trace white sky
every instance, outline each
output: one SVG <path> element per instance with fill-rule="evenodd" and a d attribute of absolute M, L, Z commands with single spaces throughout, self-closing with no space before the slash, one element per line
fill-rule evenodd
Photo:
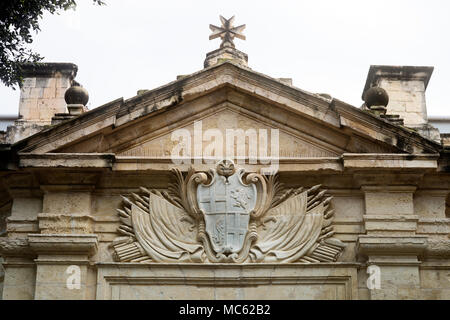
<path fill-rule="evenodd" d="M 151 89 L 175 80 L 177 75 L 192 73 L 202 69 L 206 53 L 219 47 L 220 39 L 209 41 L 209 24 L 220 25 L 219 14 L 227 18 L 235 14 L 235 25 L 246 24 L 246 41 L 235 39 L 236 48 L 249 55 L 249 68 L 276 78 L 280 77 L 293 78 L 293 85 L 311 92 L 325 93 L 358 107 L 362 104 L 361 95 L 370 64 L 403 65 L 423 65 L 435 67 L 427 91 L 428 115 L 450 115 L 446 102 L 450 89 L 450 2 L 434 0 L 422 1 L 403 0 L 353 1 L 348 0 L 332 1 L 274 1 L 215 0 L 199 1 L 177 0 L 153 1 L 131 0 L 105 0 L 108 5 L 100 7 L 92 5 L 90 0 L 78 0 L 78 10 L 65 12 L 58 16 L 45 15 L 41 23 L 41 32 L 36 35 L 32 47 L 44 56 L 46 62 L 74 62 L 79 69 L 76 79 L 88 90 L 90 97 L 88 107 L 92 109 L 120 97 L 128 98 L 134 96 L 139 89 Z M 16 115 L 18 111 L 19 92 L 0 85 L 0 114 Z"/>

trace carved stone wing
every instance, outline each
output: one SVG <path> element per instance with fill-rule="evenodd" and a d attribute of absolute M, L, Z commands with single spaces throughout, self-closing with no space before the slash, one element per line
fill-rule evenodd
<path fill-rule="evenodd" d="M 132 205 L 132 220 L 137 240 L 150 257 L 155 261 L 167 261 L 173 259 L 179 262 L 200 262 L 202 259 L 203 249 L 202 245 L 195 240 L 195 234 L 189 230 L 190 226 L 186 221 L 180 221 L 184 213 L 181 209 L 177 208 L 162 197 L 154 193 L 150 193 L 149 210 L 150 211 L 146 212 L 136 205 Z"/>
<path fill-rule="evenodd" d="M 203 262 L 205 258 L 203 246 L 197 242 L 194 227 L 190 219 L 182 208 L 177 207 L 166 199 L 167 195 L 164 195 L 155 190 L 149 191 L 145 188 L 141 188 L 145 195 L 132 194 L 134 201 L 124 197 L 124 209 L 119 211 L 122 223 L 118 230 L 126 236 L 115 240 L 113 244 L 116 260 L 120 261 L 143 262 L 147 262 L 151 261 L 158 262 Z"/>
<path fill-rule="evenodd" d="M 250 260 L 258 262 L 281 262 L 285 263 L 294 262 L 312 262 L 335 261 L 345 245 L 337 239 L 329 239 L 334 233 L 330 225 L 334 211 L 330 209 L 331 197 L 325 197 L 326 190 L 319 190 L 321 186 L 317 186 L 305 191 L 301 189 L 288 191 L 286 199 L 267 211 L 264 220 L 267 224 L 262 224 L 258 230 L 258 240 L 250 251 Z"/>

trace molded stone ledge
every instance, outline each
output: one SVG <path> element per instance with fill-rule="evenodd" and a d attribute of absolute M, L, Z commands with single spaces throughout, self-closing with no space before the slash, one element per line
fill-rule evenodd
<path fill-rule="evenodd" d="M 36 64 L 32 63 L 26 63 L 21 65 L 22 72 L 24 77 L 26 78 L 44 76 L 53 76 L 57 71 L 73 79 L 76 75 L 79 67 L 75 64 L 62 62 L 64 63 L 57 62 L 59 63 L 40 63 Z"/>
<path fill-rule="evenodd" d="M 429 239 L 428 244 L 424 252 L 424 256 L 427 258 L 438 259 L 446 259 L 450 258 L 450 240 L 433 239 Z"/>
<path fill-rule="evenodd" d="M 70 184 L 52 185 L 40 184 L 40 189 L 47 193 L 50 192 L 92 192 L 95 188 L 95 186 L 89 183 L 87 184 Z"/>
<path fill-rule="evenodd" d="M 354 178 L 355 184 L 363 189 L 362 191 L 367 191 L 362 188 L 378 188 L 379 190 L 378 192 L 382 192 L 381 190 L 384 189 L 391 191 L 391 189 L 395 188 L 399 188 L 405 186 L 414 186 L 415 190 L 417 185 L 422 181 L 424 175 L 423 170 L 403 170 L 393 169 L 393 172 L 389 172 L 386 170 L 365 170 L 361 169 L 360 171 L 351 170 Z M 367 189 L 368 192 L 376 192 L 376 190 L 374 191 Z M 387 189 L 385 188 L 390 186 L 393 188 Z M 403 192 L 411 192 L 406 190 Z"/>
<path fill-rule="evenodd" d="M 96 253 L 98 248 L 98 239 L 97 235 L 91 234 L 29 234 L 28 239 L 31 248 L 38 254 L 55 254 L 57 255 L 62 253 L 67 254 L 77 254 L 90 256 Z"/>
<path fill-rule="evenodd" d="M 438 169 L 438 162 L 439 154 L 356 154 L 344 153 L 342 157 L 345 169 L 373 168 L 393 170 L 394 169 Z"/>
<path fill-rule="evenodd" d="M 446 237 L 450 235 L 450 218 L 420 218 L 418 222 L 418 228 L 417 233 L 420 234 L 440 235 Z"/>
<path fill-rule="evenodd" d="M 24 235 L 31 233 L 39 232 L 38 222 L 37 219 L 31 218 L 21 218 L 9 217 L 6 219 L 7 225 L 7 234 L 8 234 L 10 238 L 16 238 L 15 236 L 19 234 L 26 234 Z M 13 240 L 17 240 L 15 239 L 10 239 Z"/>
<path fill-rule="evenodd" d="M 22 186 L 16 187 L 18 186 L 12 186 L 8 189 L 9 195 L 10 193 L 11 198 L 38 198 L 42 197 L 43 193 L 41 189 L 37 187 Z"/>
<path fill-rule="evenodd" d="M 98 244 L 98 239 L 97 235 L 91 234 L 29 234 L 28 239 L 22 238 L 17 238 L 13 239 L 9 238 L 0 238 L 0 255 L 7 257 L 34 257 L 38 254 L 62 254 L 60 253 L 78 255 L 92 255 L 97 252 Z"/>
<path fill-rule="evenodd" d="M 416 192 L 417 188 L 417 187 L 413 185 L 361 185 L 361 190 L 365 192 L 370 192 L 374 193 L 379 192 L 400 193 Z"/>
<path fill-rule="evenodd" d="M 86 153 L 82 154 L 78 153 L 49 153 L 41 154 L 19 153 L 20 163 L 19 167 L 41 167 L 45 168 L 60 167 L 67 167 L 74 168 L 72 167 L 89 168 L 111 168 L 115 159 L 115 155 L 110 153 Z"/>
<path fill-rule="evenodd" d="M 400 215 L 364 215 L 363 217 L 364 221 L 390 221 L 405 222 L 409 222 L 413 221 L 416 222 L 419 220 L 419 216 L 417 215 L 404 214 Z"/>
<path fill-rule="evenodd" d="M 358 254 L 367 256 L 378 255 L 383 255 L 390 256 L 394 255 L 399 256 L 403 256 L 420 255 L 425 249 L 427 245 L 427 236 L 381 236 L 359 235 L 356 246 Z"/>
<path fill-rule="evenodd" d="M 13 257 L 34 256 L 34 251 L 30 248 L 28 240 L 23 238 L 19 238 L 13 239 L 4 237 L 6 238 L 0 238 L 0 255 L 7 257 Z"/>
<path fill-rule="evenodd" d="M 340 159 L 336 157 L 299 158 L 289 157 L 280 157 L 276 162 L 271 159 L 267 159 L 269 163 L 277 164 L 279 167 L 279 171 L 300 172 L 328 171 L 333 172 L 339 172 L 343 171 L 342 165 Z M 164 172 L 169 170 L 174 166 L 172 157 L 145 157 L 123 156 L 117 156 L 112 171 L 124 171 L 151 170 Z M 249 171 L 257 171 L 262 167 L 267 167 L 271 164 L 249 164 L 248 158 L 245 158 L 242 167 Z M 200 171 L 209 171 L 211 164 L 203 164 L 196 165 L 196 169 Z M 178 167 L 183 171 L 187 171 L 191 164 L 182 164 Z M 177 158 L 180 162 L 183 160 L 189 160 L 186 162 L 193 162 L 198 158 L 192 157 L 194 158 Z M 201 159 L 203 162 L 204 158 Z"/>

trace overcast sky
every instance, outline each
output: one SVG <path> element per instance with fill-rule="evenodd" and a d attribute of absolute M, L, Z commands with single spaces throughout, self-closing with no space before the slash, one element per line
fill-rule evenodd
<path fill-rule="evenodd" d="M 46 14 L 41 22 L 41 32 L 35 36 L 32 48 L 44 56 L 46 62 L 72 62 L 78 65 L 77 79 L 88 91 L 91 98 L 87 106 L 91 109 L 120 97 L 128 98 L 134 96 L 139 89 L 152 89 L 175 80 L 177 75 L 193 73 L 202 69 L 206 53 L 219 47 L 220 39 L 209 41 L 209 24 L 220 25 L 219 14 L 227 18 L 235 15 L 235 25 L 246 24 L 246 41 L 235 39 L 236 48 L 248 54 L 250 68 L 275 78 L 281 77 L 292 78 L 295 86 L 311 92 L 325 93 L 358 107 L 362 104 L 361 95 L 370 64 L 435 66 L 426 94 L 428 115 L 450 115 L 447 105 L 447 96 L 450 91 L 450 2 L 445 0 L 414 1 L 410 0 L 372 1 L 280 1 L 209 0 L 195 1 L 179 0 L 175 1 L 105 0 L 106 6 L 94 6 L 90 0 L 79 0 L 77 11 L 68 11 L 54 16 Z M 0 85 L 0 114 L 16 115 L 18 111 L 19 92 Z"/>

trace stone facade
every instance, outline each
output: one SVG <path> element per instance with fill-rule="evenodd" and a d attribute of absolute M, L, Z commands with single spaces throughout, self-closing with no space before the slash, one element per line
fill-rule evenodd
<path fill-rule="evenodd" d="M 205 69 L 153 90 L 149 90 L 127 100 L 117 99 L 88 112 L 62 119 L 48 128 L 13 144 L 2 144 L 0 169 L 0 253 L 4 269 L 0 273 L 0 291 L 4 299 L 450 299 L 450 214 L 448 196 L 450 188 L 449 153 L 441 144 L 410 128 L 392 123 L 368 111 L 356 108 L 330 96 L 310 93 L 291 86 L 293 82 L 272 78 L 247 68 L 247 57 L 231 46 L 208 55 Z M 216 175 L 207 175 L 225 155 L 226 143 L 211 153 L 211 136 L 225 136 L 228 129 L 239 130 L 229 144 L 237 150 L 244 145 L 242 159 L 234 158 L 236 167 L 250 174 L 241 176 L 243 185 L 256 184 L 246 196 L 254 202 L 253 209 L 243 205 L 240 214 L 250 217 L 240 221 L 245 239 L 221 242 L 212 237 L 224 235 L 218 220 L 214 220 L 216 231 L 208 225 L 207 207 L 195 208 L 205 194 L 196 193 L 201 180 L 205 186 L 219 179 L 232 179 L 235 169 L 217 167 Z M 387 89 L 392 103 L 387 110 L 399 108 L 398 102 L 415 86 L 417 123 L 427 124 L 424 96 L 426 82 L 409 82 L 405 93 L 394 93 L 393 88 L 404 81 L 381 80 L 375 84 Z M 270 133 L 269 146 L 276 136 L 279 143 L 270 145 L 266 157 L 276 161 L 278 175 L 273 179 L 263 172 L 268 162 L 252 161 L 252 146 L 252 130 Z M 175 162 L 173 153 L 182 132 L 187 138 L 181 161 Z M 215 195 L 215 201 L 244 201 L 233 193 L 226 193 L 225 200 Z M 233 243 L 234 249 L 227 248 L 225 243 Z M 403 114 L 407 126 L 410 115 Z"/>

